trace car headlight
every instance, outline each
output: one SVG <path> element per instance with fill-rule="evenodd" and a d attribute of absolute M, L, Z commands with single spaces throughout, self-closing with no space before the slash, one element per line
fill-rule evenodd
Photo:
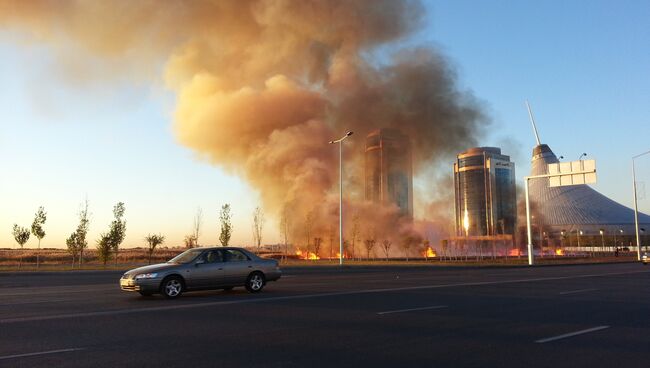
<path fill-rule="evenodd" d="M 148 273 L 144 274 L 139 274 L 135 276 L 135 279 L 148 279 L 157 277 L 158 274 L 156 273 Z"/>

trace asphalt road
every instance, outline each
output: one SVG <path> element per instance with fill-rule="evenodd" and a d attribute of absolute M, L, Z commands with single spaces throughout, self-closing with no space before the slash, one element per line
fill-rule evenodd
<path fill-rule="evenodd" d="M 0 274 L 0 367 L 435 367 L 646 367 L 650 365 L 650 268 L 636 263 L 622 264 L 538 267 L 480 268 L 406 267 L 287 269 L 281 281 L 268 284 L 262 293 L 254 295 L 242 290 L 187 293 L 177 300 L 166 300 L 159 296 L 146 298 L 118 290 L 118 272 L 99 272 Z"/>

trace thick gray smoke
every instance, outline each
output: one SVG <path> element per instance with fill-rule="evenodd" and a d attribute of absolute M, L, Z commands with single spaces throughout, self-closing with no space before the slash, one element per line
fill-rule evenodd
<path fill-rule="evenodd" d="M 338 166 L 337 150 L 326 143 L 349 130 L 356 132 L 346 144 L 346 181 L 352 186 L 351 193 L 361 193 L 364 137 L 371 129 L 396 127 L 412 138 L 414 172 L 428 172 L 442 162 L 442 170 L 450 171 L 448 164 L 455 153 L 474 145 L 485 119 L 472 96 L 458 89 L 453 70 L 441 55 L 431 47 L 400 49 L 397 41 L 407 38 L 423 24 L 423 7 L 419 2 L 407 0 L 358 0 L 354 1 L 262 0 L 96 2 L 0 1 L 0 25 L 29 30 L 38 38 L 62 46 L 62 54 L 78 48 L 103 58 L 124 60 L 128 67 L 139 68 L 144 64 L 165 65 L 164 80 L 177 94 L 174 130 L 179 141 L 216 166 L 241 176 L 260 192 L 267 212 L 276 214 L 283 208 L 289 208 L 296 228 L 304 229 L 307 214 L 312 213 L 314 229 L 323 233 L 336 221 Z M 391 209 L 374 209 L 356 196 L 348 199 L 351 212 L 363 217 L 366 229 L 385 229 L 395 226 L 394 233 L 411 234 L 410 224 L 402 225 Z M 450 186 L 439 187 L 437 180 L 445 175 L 421 175 L 425 187 L 436 193 L 435 198 L 448 198 Z M 438 218 L 440 213 L 448 213 L 453 202 L 423 203 L 416 198 L 416 206 L 427 206 L 425 217 Z"/>

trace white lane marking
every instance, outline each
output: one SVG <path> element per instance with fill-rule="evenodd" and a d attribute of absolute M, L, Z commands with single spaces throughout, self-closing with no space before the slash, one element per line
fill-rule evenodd
<path fill-rule="evenodd" d="M 21 305 L 34 304 L 56 303 L 59 302 L 67 302 L 76 301 L 72 299 L 57 299 L 55 300 L 42 300 L 36 301 L 16 302 L 4 303 L 0 303 L 0 307 L 9 306 Z"/>
<path fill-rule="evenodd" d="M 544 343 L 558 340 L 566 338 L 584 334 L 597 331 L 603 330 L 608 328 L 611 326 L 599 326 L 592 328 L 578 331 L 565 334 L 547 338 L 536 340 L 535 343 Z"/>
<path fill-rule="evenodd" d="M 51 287 L 45 290 L 39 289 L 25 289 L 15 288 L 22 290 L 29 290 L 17 293 L 0 293 L 0 296 L 4 297 L 7 296 L 32 296 L 39 295 L 58 294 L 81 293 L 91 293 L 96 292 L 100 290 L 105 291 L 120 291 L 119 284 L 115 283 L 116 284 L 98 284 L 98 286 L 102 285 L 104 287 L 100 287 L 89 289 L 68 289 L 60 287 Z M 58 290 L 49 290 L 54 288 Z"/>
<path fill-rule="evenodd" d="M 397 313 L 408 312 L 415 311 L 428 310 L 445 308 L 448 306 L 444 305 L 440 305 L 438 306 L 434 306 L 415 308 L 398 310 L 379 312 L 378 311 L 377 315 L 383 315 Z"/>
<path fill-rule="evenodd" d="M 206 307 L 226 305 L 269 302 L 339 296 L 380 293 L 400 291 L 425 290 L 432 289 L 471 286 L 479 286 L 547 281 L 573 279 L 619 275 L 638 273 L 648 273 L 649 271 L 629 271 L 631 272 L 595 274 L 523 279 L 479 282 L 460 283 L 403 287 L 347 291 L 313 294 L 299 295 L 276 297 L 261 297 L 252 299 L 221 301 L 153 307 L 78 313 L 24 317 L 0 319 L 0 325 L 12 323 L 52 320 L 87 317 L 115 315 L 129 314 L 145 312 L 163 311 Z"/>
<path fill-rule="evenodd" d="M 563 295 L 579 293 L 592 291 L 596 291 L 599 289 L 591 288 L 589 289 L 585 289 L 575 290 L 560 292 L 559 295 Z"/>
<path fill-rule="evenodd" d="M 84 350 L 84 348 L 71 348 L 67 349 L 63 349 L 47 351 L 30 353 L 20 354 L 5 356 L 0 356 L 0 360 L 3 360 L 19 358 L 30 357 L 44 355 L 55 354 L 69 352 Z"/>

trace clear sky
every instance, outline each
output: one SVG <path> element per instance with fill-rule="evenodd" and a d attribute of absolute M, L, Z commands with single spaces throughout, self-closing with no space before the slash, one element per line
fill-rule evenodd
<path fill-rule="evenodd" d="M 191 230 L 193 214 L 200 205 L 204 213 L 204 244 L 218 243 L 218 209 L 224 202 L 233 204 L 235 244 L 251 243 L 251 214 L 260 197 L 243 181 L 195 157 L 192 151 L 176 143 L 171 126 L 175 96 L 156 82 L 122 78 L 74 83 L 54 72 L 57 55 L 47 44 L 18 42 L 14 31 L 0 30 L 0 226 L 0 247 L 15 246 L 10 230 L 14 223 L 29 227 L 38 206 L 44 205 L 48 214 L 42 246 L 63 246 L 65 237 L 74 230 L 79 203 L 87 196 L 92 214 L 90 239 L 109 227 L 112 206 L 119 201 L 126 202 L 128 230 L 125 246 L 144 246 L 143 237 L 150 232 L 167 234 L 169 245 L 178 245 Z M 426 25 L 404 44 L 435 44 L 454 66 L 462 89 L 471 91 L 481 102 L 491 121 L 490 133 L 481 139 L 481 144 L 499 146 L 516 161 L 518 181 L 527 173 L 534 140 L 523 101 L 530 100 L 543 143 L 549 144 L 556 154 L 574 161 L 583 151 L 598 161 L 599 181 L 595 188 L 625 205 L 632 206 L 631 156 L 650 150 L 650 3 L 646 1 L 426 1 Z M 650 154 L 638 161 L 639 180 L 645 183 L 650 180 Z M 277 220 L 268 215 L 264 242 L 280 241 L 276 229 Z M 640 208 L 650 213 L 650 200 L 643 184 Z"/>

